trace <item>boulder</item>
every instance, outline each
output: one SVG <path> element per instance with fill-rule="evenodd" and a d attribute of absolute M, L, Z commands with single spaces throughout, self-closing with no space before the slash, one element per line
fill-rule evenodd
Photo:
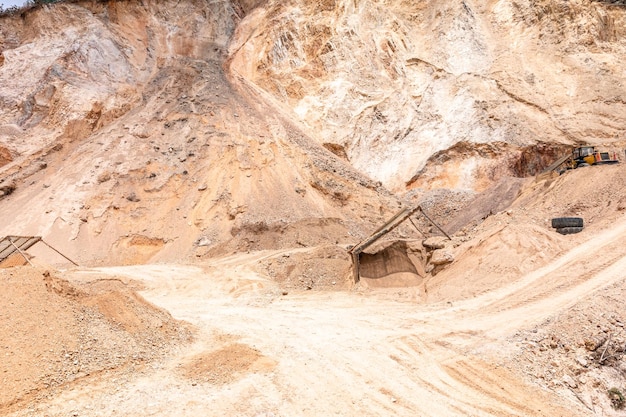
<path fill-rule="evenodd" d="M 564 384 L 565 384 L 571 388 L 577 388 L 578 386 L 577 382 L 570 376 L 566 374 L 565 374 L 562 379 Z"/>
<path fill-rule="evenodd" d="M 13 182 L 9 182 L 8 184 L 4 184 L 0 185 L 0 197 L 6 196 L 12 193 L 16 188 L 16 184 Z"/>
<path fill-rule="evenodd" d="M 423 246 L 431 250 L 442 249 L 446 248 L 445 247 L 445 242 L 446 238 L 441 236 L 433 236 L 435 237 L 430 237 L 426 239 L 422 242 Z"/>
<path fill-rule="evenodd" d="M 446 250 L 440 249 L 433 251 L 430 261 L 431 264 L 436 265 L 444 265 L 450 263 L 454 261 L 454 257 L 453 254 Z"/>

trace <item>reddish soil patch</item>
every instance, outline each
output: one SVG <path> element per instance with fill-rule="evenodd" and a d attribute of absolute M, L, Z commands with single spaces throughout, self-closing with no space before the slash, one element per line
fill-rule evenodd
<path fill-rule="evenodd" d="M 9 151 L 9 150 L 5 148 L 0 146 L 0 167 L 5 165 L 12 161 L 13 159 L 12 155 Z"/>
<path fill-rule="evenodd" d="M 244 344 L 238 343 L 233 343 L 218 350 L 197 355 L 190 360 L 187 364 L 183 366 L 183 374 L 188 378 L 194 381 L 201 382 L 206 382 L 214 384 L 224 384 L 232 382 L 250 373 L 271 371 L 275 367 L 276 363 L 271 359 L 264 357 L 259 351 Z"/>

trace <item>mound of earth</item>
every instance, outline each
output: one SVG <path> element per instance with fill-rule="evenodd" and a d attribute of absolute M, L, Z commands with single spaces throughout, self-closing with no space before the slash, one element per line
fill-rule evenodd
<path fill-rule="evenodd" d="M 86 281 L 82 284 L 73 284 L 47 270 L 23 267 L 0 269 L 0 286 L 3 295 L 0 299 L 0 350 L 2 357 L 0 364 L 0 412 L 7 412 L 34 398 L 60 388 L 72 382 L 124 367 L 140 369 L 153 360 L 169 354 L 181 344 L 191 341 L 192 333 L 187 325 L 172 318 L 170 314 L 147 302 L 134 291 L 132 283 L 115 280 Z"/>
<path fill-rule="evenodd" d="M 519 332 L 510 338 L 509 342 L 516 347 L 515 353 L 510 356 L 510 361 L 525 378 L 541 386 L 554 390 L 564 397 L 573 396 L 590 410 L 602 410 L 604 416 L 621 416 L 624 412 L 618 408 L 624 405 L 610 396 L 612 388 L 623 394 L 625 389 L 626 362 L 624 361 L 626 350 L 626 318 L 623 307 L 623 301 L 626 296 L 626 283 L 622 280 L 600 292 L 588 296 L 569 309 L 531 329 Z"/>
<path fill-rule="evenodd" d="M 270 372 L 276 365 L 275 361 L 265 357 L 257 350 L 241 343 L 231 343 L 215 351 L 202 353 L 191 358 L 181 366 L 182 375 L 196 383 L 208 383 L 220 385 L 231 383 L 243 377 L 248 373 L 259 372 Z"/>
<path fill-rule="evenodd" d="M 481 225 L 488 230 L 463 243 L 456 241 L 455 260 L 441 272 L 426 282 L 428 299 L 431 302 L 445 300 L 449 301 L 476 296 L 484 292 L 499 288 L 516 280 L 522 275 L 536 269 L 552 259 L 567 247 L 566 238 L 544 227 L 526 223 L 518 223 L 509 215 L 505 213 L 490 218 L 489 225 Z"/>
<path fill-rule="evenodd" d="M 511 210 L 522 210 L 532 219 L 539 221 L 545 221 L 550 218 L 572 216 L 585 218 L 585 227 L 602 229 L 621 219 L 626 211 L 626 163 L 623 162 L 615 165 L 603 165 L 586 167 L 567 171 L 559 176 L 553 173 L 545 177 L 538 177 L 531 186 L 525 188 L 519 197 L 511 206 Z"/>
<path fill-rule="evenodd" d="M 350 256 L 345 248 L 333 245 L 329 245 L 303 250 L 296 250 L 286 251 L 258 262 L 256 269 L 260 272 L 279 284 L 281 288 L 287 291 L 292 289 L 321 290 L 338 290 L 350 288 L 353 284 L 352 265 Z"/>
<path fill-rule="evenodd" d="M 569 171 L 561 175 L 549 173 L 537 177 L 533 180 L 512 180 L 502 182 L 488 192 L 483 192 L 465 203 L 465 207 L 447 223 L 451 233 L 464 225 L 446 245 L 456 259 L 438 274 L 426 280 L 429 301 L 436 301 L 471 297 L 486 291 L 501 287 L 544 265 L 556 256 L 594 237 L 597 231 L 604 230 L 623 218 L 626 207 L 626 163 L 614 165 L 592 166 Z M 582 217 L 585 227 L 581 233 L 564 236 L 557 233 L 551 226 L 551 218 L 569 216 Z M 445 215 L 441 215 L 441 207 L 445 207 L 445 202 L 439 203 L 433 200 L 430 208 L 434 218 L 445 220 Z"/>

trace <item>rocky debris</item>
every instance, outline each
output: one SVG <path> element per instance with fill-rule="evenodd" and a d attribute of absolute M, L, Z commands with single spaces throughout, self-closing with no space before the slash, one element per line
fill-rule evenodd
<path fill-rule="evenodd" d="M 434 236 L 426 239 L 422 241 L 422 245 L 426 248 L 432 250 L 440 249 L 444 249 L 447 238 L 440 236 Z"/>
<path fill-rule="evenodd" d="M 196 242 L 196 246 L 201 247 L 211 246 L 213 243 L 210 238 L 209 238 L 205 236 L 201 236 Z"/>
<path fill-rule="evenodd" d="M 7 196 L 13 193 L 17 187 L 16 186 L 15 182 L 11 182 L 7 184 L 0 184 L 0 198 Z"/>
<path fill-rule="evenodd" d="M 567 311 L 559 315 L 557 319 L 548 320 L 541 326 L 532 330 L 519 333 L 511 339 L 518 347 L 518 352 L 511 359 L 511 365 L 532 378 L 537 383 L 555 391 L 563 384 L 587 407 L 593 403 L 596 410 L 603 409 L 607 415 L 612 415 L 612 405 L 607 392 L 612 387 L 623 386 L 623 373 L 626 369 L 624 362 L 626 355 L 626 333 L 621 325 L 625 318 L 622 304 L 626 291 L 621 282 L 605 291 L 591 295 Z"/>
<path fill-rule="evenodd" d="M 281 288 L 285 290 L 297 289 L 304 290 L 335 290 L 348 288 L 352 284 L 351 265 L 351 258 L 343 248 L 329 245 L 315 248 L 305 252 L 284 253 L 259 262 L 257 268 L 266 275 L 279 283 Z"/>
<path fill-rule="evenodd" d="M 106 171 L 98 175 L 97 179 L 98 183 L 104 183 L 110 180 L 111 180 L 112 176 L 110 172 Z"/>
<path fill-rule="evenodd" d="M 436 250 L 429 252 L 427 258 L 426 272 L 429 272 L 433 277 L 441 272 L 454 262 L 455 259 L 453 253 L 446 249 L 436 249 Z"/>
<path fill-rule="evenodd" d="M 567 374 L 565 375 L 564 375 L 562 379 L 565 384 L 571 388 L 576 388 L 578 387 L 578 383 L 569 375 Z"/>
<path fill-rule="evenodd" d="M 468 204 L 474 197 L 477 193 L 467 190 L 434 189 L 434 190 L 412 189 L 406 193 L 405 198 L 413 206 L 420 205 L 426 214 L 447 232 L 450 231 L 447 225 L 451 219 L 457 216 L 464 211 Z M 418 214 L 412 217 L 421 232 L 428 234 L 426 235 L 440 233 L 432 223 L 423 216 Z"/>
<path fill-rule="evenodd" d="M 581 366 L 586 368 L 588 366 L 588 362 L 586 358 L 585 357 L 581 355 L 576 357 L 576 362 Z"/>
<path fill-rule="evenodd" d="M 452 263 L 455 259 L 454 254 L 446 246 L 453 244 L 447 237 L 439 236 L 432 236 L 422 240 L 422 245 L 426 251 L 426 259 L 425 272 L 429 273 L 434 276 L 443 270 L 447 265 Z"/>
<path fill-rule="evenodd" d="M 141 201 L 139 197 L 137 196 L 135 192 L 132 192 L 126 196 L 126 199 L 131 202 L 137 202 Z"/>
<path fill-rule="evenodd" d="M 601 333 L 588 339 L 584 339 L 584 344 L 585 348 L 589 351 L 596 351 L 597 349 L 605 344 L 608 338 L 608 337 L 605 333 Z"/>
<path fill-rule="evenodd" d="M 454 256 L 451 252 L 441 249 L 433 251 L 430 259 L 430 263 L 434 265 L 439 266 L 451 263 L 454 261 Z"/>
<path fill-rule="evenodd" d="M 6 148 L 2 146 L 0 146 L 0 167 L 1 167 L 9 163 L 14 160 L 12 153 Z M 1 133 L 1 126 L 0 128 L 0 135 Z"/>
<path fill-rule="evenodd" d="M 461 210 L 446 218 L 444 223 L 447 231 L 450 235 L 456 233 L 464 228 L 472 227 L 490 217 L 510 207 L 510 206 L 520 194 L 523 187 L 528 181 L 520 178 L 504 177 L 487 189 L 482 192 L 475 195 L 471 200 L 467 201 L 465 205 Z"/>
<path fill-rule="evenodd" d="M 0 392 L 0 409 L 8 405 L 17 403 L 34 390 L 46 391 L 78 379 L 127 366 L 141 366 L 164 357 L 174 351 L 178 346 L 191 340 L 191 331 L 187 326 L 171 317 L 168 313 L 149 304 L 134 292 L 129 285 L 117 280 L 100 281 L 94 278 L 87 283 L 73 283 L 58 277 L 56 271 L 34 269 L 29 267 L 0 269 L 0 283 L 3 293 L 0 303 L 0 338 L 4 341 L 0 347 L 3 359 L 0 365 L 0 378 L 3 388 Z"/>

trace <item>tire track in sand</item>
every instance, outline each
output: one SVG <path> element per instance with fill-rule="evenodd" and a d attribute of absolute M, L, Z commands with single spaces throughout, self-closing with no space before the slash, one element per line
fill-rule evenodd
<path fill-rule="evenodd" d="M 626 277 L 626 219 L 611 229 L 607 230 L 569 251 L 549 264 L 526 275 L 512 284 L 471 299 L 460 302 L 453 307 L 429 315 L 429 320 L 441 320 L 443 328 L 447 329 L 449 334 L 461 332 L 484 332 L 493 337 L 499 337 L 539 322 L 563 309 L 573 305 L 587 295 Z"/>

